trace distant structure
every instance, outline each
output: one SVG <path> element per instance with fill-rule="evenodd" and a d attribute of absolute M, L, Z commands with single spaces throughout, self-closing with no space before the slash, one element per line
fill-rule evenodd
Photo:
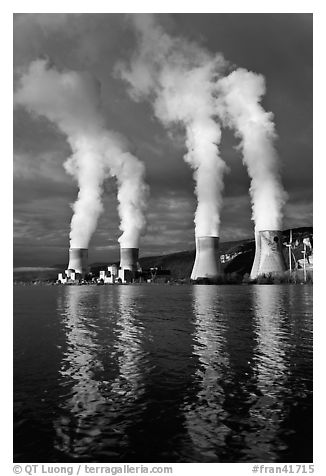
<path fill-rule="evenodd" d="M 58 273 L 58 282 L 64 284 L 76 282 L 83 280 L 88 272 L 88 249 L 84 248 L 69 248 L 69 263 L 67 268 L 64 273 Z"/>
<path fill-rule="evenodd" d="M 255 239 L 256 247 L 255 256 L 250 277 L 255 280 L 259 275 L 276 274 L 285 271 L 286 267 L 284 257 L 282 251 L 282 232 L 278 230 L 266 230 L 262 231 L 255 232 Z"/>
<path fill-rule="evenodd" d="M 66 271 L 69 276 L 69 270 L 73 270 L 77 273 L 80 274 L 84 277 L 88 270 L 88 249 L 82 248 L 70 248 L 69 251 L 69 262 L 68 267 Z"/>
<path fill-rule="evenodd" d="M 103 284 L 114 284 L 118 278 L 118 266 L 114 264 L 113 264 L 109 266 L 108 265 L 107 270 L 101 270 L 99 276 L 99 282 Z"/>
<path fill-rule="evenodd" d="M 142 271 L 138 261 L 139 253 L 139 248 L 134 248 L 120 247 L 120 266 L 113 264 L 109 265 L 106 270 L 101 270 L 98 281 L 99 284 L 113 284 L 117 283 L 122 284 L 130 283 L 134 282 L 136 278 L 138 278 Z"/>
<path fill-rule="evenodd" d="M 118 274 L 118 278 L 120 282 L 125 283 L 132 282 L 135 278 L 136 272 L 141 270 L 139 264 L 138 260 L 139 254 L 139 248 L 132 248 L 120 247 L 120 266 Z"/>
<path fill-rule="evenodd" d="M 205 236 L 201 237 L 196 237 L 196 254 L 195 261 L 191 275 L 191 281 L 205 280 L 214 281 L 218 278 L 221 274 L 220 262 L 218 253 L 219 245 L 219 237 L 211 236 Z"/>
<path fill-rule="evenodd" d="M 94 277 L 92 282 L 96 282 L 100 284 L 131 283 L 141 274 L 141 268 L 138 261 L 139 252 L 139 248 L 126 248 L 120 247 L 120 266 L 113 264 L 109 265 L 105 270 L 100 270 L 99 277 L 96 281 Z M 69 263 L 67 268 L 64 273 L 59 273 L 57 281 L 63 284 L 76 284 L 85 282 L 85 277 L 88 272 L 88 249 L 72 248 L 69 251 Z"/>
<path fill-rule="evenodd" d="M 312 244 L 309 237 L 307 237 L 302 240 L 303 247 L 303 251 L 300 252 L 304 255 L 302 259 L 298 259 L 298 267 L 303 269 L 305 271 L 303 272 L 309 271 L 313 271 L 313 249 Z"/>
<path fill-rule="evenodd" d="M 89 272 L 87 248 L 70 248 L 68 265 L 66 270 L 58 274 L 57 282 L 64 284 L 125 284 L 137 282 L 156 283 L 171 283 L 171 270 L 163 269 L 160 264 L 142 270 L 139 261 L 139 247 L 120 247 L 120 262 L 112 264 L 99 271 L 99 277 Z M 303 269 L 304 273 L 313 271 L 313 248 L 312 235 L 307 237 L 307 231 L 299 232 L 302 234 L 293 241 L 291 229 L 288 239 L 282 243 L 288 233 L 277 230 L 263 230 L 255 232 L 255 254 L 250 276 L 251 280 L 261 276 L 282 273 L 288 268 L 283 251 L 288 246 L 289 271 Z M 247 250 L 243 251 L 243 247 L 236 246 L 219 256 L 219 237 L 215 236 L 196 237 L 196 253 L 190 281 L 195 284 L 217 284 L 222 276 L 221 263 L 228 266 L 237 256 L 247 252 Z M 251 239 L 249 249 L 251 254 Z"/>

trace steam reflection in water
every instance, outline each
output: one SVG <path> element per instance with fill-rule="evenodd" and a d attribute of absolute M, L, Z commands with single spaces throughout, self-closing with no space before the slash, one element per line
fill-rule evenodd
<path fill-rule="evenodd" d="M 146 374 L 146 356 L 141 346 L 143 327 L 137 320 L 138 307 L 136 303 L 137 291 L 135 287 L 122 286 L 113 292 L 107 288 L 95 293 L 93 288 L 70 286 L 65 288 L 65 299 L 58 304 L 66 331 L 67 348 L 63 355 L 59 384 L 64 388 L 61 406 L 62 414 L 54 423 L 57 437 L 55 447 L 67 455 L 75 457 L 104 454 L 108 458 L 118 458 L 123 450 L 129 445 L 127 428 L 133 418 L 137 420 L 137 413 L 141 412 L 144 406 L 140 404 L 138 408 L 133 407 L 144 391 L 143 379 Z"/>
<path fill-rule="evenodd" d="M 144 361 L 144 352 L 142 348 L 142 340 L 144 328 L 139 318 L 136 298 L 139 293 L 139 287 L 125 286 L 118 287 L 119 316 L 116 329 L 116 340 L 114 346 L 118 357 L 119 373 L 112 385 L 112 392 L 121 396 L 126 404 L 128 400 L 133 401 L 141 396 L 144 392 L 144 385 L 143 381 L 147 369 L 146 365 L 141 365 Z"/>
<path fill-rule="evenodd" d="M 54 414 L 45 415 L 55 432 L 52 446 L 56 451 L 53 459 L 74 461 L 223 462 L 259 461 L 308 461 L 312 453 L 311 445 L 303 439 L 311 433 L 312 349 L 311 294 L 307 288 L 276 286 L 105 286 L 101 287 L 67 286 L 56 290 L 58 325 L 62 331 L 62 345 L 56 354 L 58 359 L 53 387 Z"/>
<path fill-rule="evenodd" d="M 195 329 L 193 336 L 193 354 L 199 358 L 199 364 L 195 374 L 196 394 L 191 404 L 184 407 L 188 431 L 200 461 L 278 461 L 282 454 L 291 454 L 296 443 L 303 444 L 296 435 L 294 417 L 311 432 L 311 393 L 309 386 L 312 380 L 309 350 L 311 346 L 311 312 L 299 313 L 297 292 L 282 286 L 251 286 L 238 288 L 241 298 L 229 287 L 195 286 L 193 290 L 193 306 Z M 299 400 L 303 405 L 304 411 L 302 417 L 296 414 Z M 302 304 L 302 310 L 309 309 L 311 302 Z M 291 292 L 295 292 L 296 300 L 291 299 Z M 304 289 L 299 300 L 305 300 Z M 309 448 L 303 453 L 312 454 Z M 304 446 L 310 447 L 311 439 Z"/>
<path fill-rule="evenodd" d="M 299 460 L 294 447 L 301 447 L 300 461 L 306 461 L 312 453 L 312 295 L 308 287 L 298 288 L 291 286 L 253 286 L 252 293 L 257 347 L 254 360 L 254 366 L 259 397 L 251 409 L 251 417 L 257 421 L 257 447 L 247 454 L 252 457 L 258 454 L 262 460 L 282 461 L 282 455 L 289 460 Z"/>
<path fill-rule="evenodd" d="M 228 356 L 225 350 L 225 317 L 221 308 L 222 300 L 215 286 L 193 286 L 193 307 L 195 330 L 193 334 L 193 353 L 198 359 L 198 365 L 195 374 L 195 379 L 198 389 L 196 395 L 191 404 L 184 408 L 187 424 L 187 428 L 195 449 L 200 455 L 200 459 L 206 461 L 216 461 L 220 447 L 224 446 L 226 437 L 230 430 L 224 423 L 226 413 L 223 406 L 225 395 L 221 382 L 223 378 L 224 368 L 228 366 Z"/>
<path fill-rule="evenodd" d="M 250 412 L 251 417 L 256 423 L 255 448 L 249 448 L 248 453 L 249 457 L 257 453 L 258 447 L 260 458 L 263 462 L 269 458 L 276 459 L 280 450 L 286 449 L 286 445 L 279 436 L 280 427 L 284 418 L 284 408 L 285 404 L 283 392 L 287 385 L 288 375 L 287 360 L 288 340 L 289 336 L 287 327 L 287 323 L 290 317 L 286 309 L 285 297 L 280 286 L 257 286 L 252 288 L 252 295 L 256 341 L 257 343 L 253 359 L 255 376 L 257 388 L 256 394 L 258 398 L 251 407 Z"/>
<path fill-rule="evenodd" d="M 62 321 L 66 331 L 66 338 L 67 348 L 63 355 L 60 373 L 60 385 L 63 389 L 63 400 L 60 404 L 62 409 L 61 416 L 54 422 L 57 438 L 55 445 L 56 449 L 70 455 L 75 456 L 83 454 L 85 449 L 94 444 L 94 439 L 100 432 L 100 421 L 101 408 L 107 403 L 101 392 L 101 383 L 95 376 L 97 371 L 103 370 L 103 366 L 98 357 L 99 345 L 96 338 L 96 320 L 95 311 L 98 305 L 97 295 L 93 295 L 87 287 L 70 286 L 65 288 L 65 294 L 58 307 L 62 314 Z M 92 317 L 92 308 L 94 313 Z"/>

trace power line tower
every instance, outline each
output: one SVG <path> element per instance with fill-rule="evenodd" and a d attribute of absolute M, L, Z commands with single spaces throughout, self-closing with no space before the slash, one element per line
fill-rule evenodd
<path fill-rule="evenodd" d="M 289 243 L 286 243 L 287 248 L 288 246 L 289 256 L 289 265 L 290 275 L 292 272 L 292 229 L 290 229 L 290 232 Z"/>
<path fill-rule="evenodd" d="M 304 250 L 302 251 L 303 255 L 303 262 L 304 278 L 304 282 L 306 282 L 306 260 L 307 252 L 306 245 L 307 247 L 305 240 L 303 240 L 303 242 Z"/>
<path fill-rule="evenodd" d="M 151 277 L 151 281 L 154 282 L 155 282 L 156 277 L 158 269 L 158 267 L 152 267 L 151 269 L 150 267 Z"/>

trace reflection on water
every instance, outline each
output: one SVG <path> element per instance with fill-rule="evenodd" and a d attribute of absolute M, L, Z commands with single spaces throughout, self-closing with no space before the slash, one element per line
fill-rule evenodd
<path fill-rule="evenodd" d="M 101 412 L 101 406 L 105 405 L 105 400 L 101 393 L 100 388 L 102 384 L 95 376 L 98 371 L 103 370 L 103 366 L 98 357 L 99 345 L 96 340 L 96 327 L 92 319 L 91 311 L 96 309 L 96 301 L 86 287 L 70 286 L 65 288 L 65 302 L 60 301 L 59 304 L 62 315 L 62 322 L 66 329 L 67 348 L 63 355 L 62 364 L 60 372 L 61 377 L 60 384 L 66 397 L 62 404 L 62 414 L 54 423 L 57 435 L 57 440 L 55 446 L 58 450 L 74 456 L 81 454 L 92 444 L 94 437 L 100 433 L 100 426 L 99 416 Z"/>
<path fill-rule="evenodd" d="M 284 297 L 277 286 L 262 286 L 253 289 L 252 293 L 255 322 L 255 330 L 257 337 L 257 346 L 255 359 L 258 385 L 267 392 L 273 392 L 275 385 L 283 380 L 286 368 L 285 359 L 286 347 L 287 343 L 283 336 L 286 332 L 285 324 L 288 317 L 285 308 Z"/>
<path fill-rule="evenodd" d="M 200 453 L 202 461 L 216 461 L 217 456 L 216 449 L 225 445 L 225 439 L 230 430 L 223 422 L 226 415 L 223 406 L 225 395 L 221 383 L 223 375 L 223 368 L 228 366 L 228 357 L 225 351 L 225 319 L 221 311 L 221 299 L 214 286 L 193 286 L 193 306 L 195 329 L 193 336 L 193 354 L 198 356 L 199 364 L 195 374 L 195 379 L 199 388 L 191 404 L 184 408 L 187 421 L 187 428 L 196 452 Z"/>
<path fill-rule="evenodd" d="M 254 287 L 252 292 L 257 340 L 257 349 L 255 359 L 255 370 L 260 397 L 252 408 L 251 413 L 252 417 L 256 419 L 259 432 L 257 443 L 261 460 L 269 459 L 284 461 L 284 454 L 290 461 L 299 460 L 295 458 L 297 451 L 293 451 L 294 447 L 301 448 L 300 461 L 308 460 L 312 453 L 312 318 L 312 296 L 307 287 L 297 289 L 292 286 L 287 287 L 279 286 L 262 286 Z M 304 370 L 301 369 L 301 362 L 304 362 Z M 257 450 L 251 454 L 257 454 Z"/>
<path fill-rule="evenodd" d="M 48 288 L 42 298 L 44 312 L 40 312 L 36 289 L 21 290 L 16 319 L 25 319 L 16 329 L 19 352 L 16 357 L 15 388 L 19 437 L 15 444 L 16 461 L 33 461 L 147 462 L 312 462 L 312 292 L 308 286 L 142 286 L 73 286 Z M 35 433 L 35 414 L 42 425 L 38 426 L 38 443 L 28 440 L 31 430 Z M 35 350 L 41 342 L 49 347 L 49 353 L 43 351 L 40 359 L 35 358 Z M 51 312 L 44 314 L 45 304 L 52 306 Z M 41 329 L 42 339 L 34 329 Z M 31 331 L 25 322 L 32 322 Z M 30 397 L 35 387 L 35 399 Z"/>
<path fill-rule="evenodd" d="M 255 441 L 259 451 L 260 460 L 264 461 L 269 458 L 275 460 L 279 451 L 287 447 L 278 436 L 284 413 L 284 400 L 282 396 L 282 389 L 286 388 L 286 383 L 288 376 L 288 370 L 286 364 L 286 354 L 288 346 L 286 323 L 290 316 L 285 312 L 286 307 L 283 291 L 277 286 L 261 286 L 253 288 L 252 293 L 256 339 L 257 343 L 253 360 L 255 377 L 257 382 L 257 400 L 252 406 L 250 412 L 251 417 L 256 421 L 257 431 Z M 257 453 L 257 448 L 251 448 L 248 453 L 249 457 Z"/>
<path fill-rule="evenodd" d="M 140 365 L 143 360 L 142 339 L 143 327 L 137 319 L 138 310 L 135 301 L 140 289 L 135 286 L 120 286 L 118 289 L 119 311 L 119 316 L 117 324 L 115 348 L 118 356 L 119 373 L 112 385 L 112 391 L 122 397 L 126 403 L 129 400 L 133 401 L 141 395 L 144 391 L 143 379 L 147 369 Z"/>
<path fill-rule="evenodd" d="M 55 448 L 67 455 L 77 457 L 90 455 L 95 449 L 97 454 L 104 453 L 109 456 L 119 456 L 114 447 L 118 444 L 120 450 L 128 445 L 127 427 L 132 417 L 136 416 L 131 407 L 144 391 L 143 379 L 146 374 L 146 358 L 141 346 L 143 328 L 137 321 L 138 310 L 135 301 L 138 292 L 136 287 L 126 286 L 117 287 L 117 293 L 92 293 L 92 288 L 70 286 L 65 288 L 65 298 L 58 300 L 58 305 L 66 331 L 67 348 L 63 355 L 59 383 L 64 389 L 61 415 L 54 423 L 57 436 Z"/>
<path fill-rule="evenodd" d="M 230 288 L 197 286 L 193 288 L 193 305 L 195 328 L 193 343 L 193 352 L 200 360 L 195 376 L 199 388 L 192 403 L 185 408 L 187 427 L 200 461 L 282 461 L 282 455 L 291 454 L 294 444 L 302 446 L 304 453 L 291 460 L 307 461 L 309 442 L 304 443 L 296 438 L 295 426 L 311 428 L 311 393 L 307 387 L 311 355 L 303 354 L 302 360 L 306 367 L 301 377 L 297 379 L 300 369 L 298 352 L 307 351 L 311 345 L 311 334 L 307 334 L 307 326 L 311 331 L 311 300 L 301 306 L 307 311 L 302 320 L 298 308 L 298 296 L 293 300 L 291 294 L 294 290 L 279 286 L 252 286 L 238 289 L 241 295 L 230 293 Z M 293 392 L 298 400 L 302 400 L 305 415 L 296 421 L 290 416 L 298 403 L 293 401 Z M 299 300 L 305 300 L 304 295 L 300 295 Z"/>

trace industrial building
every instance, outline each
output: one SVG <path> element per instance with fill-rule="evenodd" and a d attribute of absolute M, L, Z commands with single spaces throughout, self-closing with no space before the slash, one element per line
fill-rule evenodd
<path fill-rule="evenodd" d="M 114 264 L 109 266 L 108 266 L 106 270 L 101 270 L 99 274 L 99 278 L 98 282 L 102 284 L 114 284 L 118 278 L 118 266 Z"/>
<path fill-rule="evenodd" d="M 88 259 L 88 248 L 69 248 L 69 263 L 67 269 L 62 273 L 58 273 L 58 283 L 67 284 L 75 284 L 91 282 L 101 284 L 124 284 L 136 282 L 163 282 L 168 283 L 171 279 L 171 274 L 169 270 L 163 270 L 158 267 L 142 270 L 139 264 L 139 248 L 120 246 L 120 263 L 108 265 L 106 269 L 99 271 L 99 277 L 91 279 L 89 274 Z M 278 230 L 261 230 L 255 232 L 255 254 L 250 276 L 253 281 L 259 276 L 283 273 L 286 269 L 282 246 L 282 232 Z M 219 254 L 219 236 L 202 236 L 196 238 L 196 253 L 190 279 L 192 283 L 217 283 L 222 276 L 221 261 Z M 313 267 L 308 257 L 305 268 Z M 298 264 L 302 264 L 299 259 Z"/>

